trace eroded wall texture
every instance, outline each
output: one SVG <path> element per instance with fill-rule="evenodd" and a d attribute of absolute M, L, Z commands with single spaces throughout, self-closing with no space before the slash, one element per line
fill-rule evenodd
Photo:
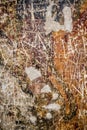
<path fill-rule="evenodd" d="M 87 130 L 87 0 L 0 0 L 0 130 Z"/>

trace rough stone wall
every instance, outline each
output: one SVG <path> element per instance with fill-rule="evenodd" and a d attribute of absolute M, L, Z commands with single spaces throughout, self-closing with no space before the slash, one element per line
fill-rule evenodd
<path fill-rule="evenodd" d="M 0 3 L 0 130 L 64 130 L 87 130 L 87 66 L 87 4 L 86 0 L 1 0 Z"/>

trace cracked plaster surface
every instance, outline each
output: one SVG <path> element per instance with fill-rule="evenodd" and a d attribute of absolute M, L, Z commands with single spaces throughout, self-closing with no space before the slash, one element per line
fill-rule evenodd
<path fill-rule="evenodd" d="M 86 102 L 87 98 L 87 49 L 87 11 L 86 7 L 87 3 L 85 0 L 75 1 L 71 0 L 67 1 L 61 0 L 24 0 L 13 0 L 11 1 L 5 0 L 0 2 L 0 129 L 3 130 L 60 130 L 76 130 L 80 129 L 82 130 L 86 130 L 87 126 L 87 106 Z"/>

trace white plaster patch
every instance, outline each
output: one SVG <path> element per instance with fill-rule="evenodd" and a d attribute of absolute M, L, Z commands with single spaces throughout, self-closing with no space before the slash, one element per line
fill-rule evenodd
<path fill-rule="evenodd" d="M 46 106 L 44 106 L 42 107 L 51 111 L 59 111 L 60 109 L 60 105 L 55 103 L 53 103 Z"/>
<path fill-rule="evenodd" d="M 5 22 L 7 18 L 7 14 L 2 14 L 4 15 L 0 16 L 0 23 L 4 23 Z"/>
<path fill-rule="evenodd" d="M 64 30 L 64 25 L 60 25 L 60 23 L 59 23 L 55 21 L 54 22 L 55 17 L 52 17 L 52 12 L 51 14 L 52 10 L 52 6 L 55 5 L 53 1 L 51 1 L 49 6 L 47 8 L 46 16 L 46 20 L 44 29 L 46 30 L 46 35 L 47 35 L 51 32 L 53 31 Z"/>
<path fill-rule="evenodd" d="M 51 89 L 49 85 L 45 85 L 41 90 L 41 93 L 47 93 L 51 92 Z"/>
<path fill-rule="evenodd" d="M 67 31 L 71 32 L 73 27 L 72 22 L 72 17 L 71 8 L 66 6 L 63 8 L 64 21 L 64 29 Z"/>
<path fill-rule="evenodd" d="M 49 21 L 46 21 L 45 26 L 46 27 L 44 27 L 46 31 L 46 35 L 47 35 L 53 31 L 65 30 L 64 29 L 64 25 L 61 25 L 57 22 L 49 19 Z M 50 24 L 49 25 L 49 23 L 50 23 Z"/>
<path fill-rule="evenodd" d="M 30 116 L 30 118 L 29 118 L 31 122 L 31 123 L 35 124 L 37 120 L 38 119 L 34 116 Z"/>
<path fill-rule="evenodd" d="M 58 93 L 53 93 L 53 95 L 52 100 L 56 100 L 58 97 Z"/>
<path fill-rule="evenodd" d="M 52 119 L 52 114 L 51 113 L 47 113 L 46 115 L 46 119 Z"/>
<path fill-rule="evenodd" d="M 64 21 L 64 25 L 62 25 L 58 22 L 57 22 L 53 19 L 55 19 L 55 15 L 53 18 L 52 15 L 52 6 L 56 4 L 54 3 L 52 0 L 47 8 L 46 17 L 45 27 L 44 28 L 46 32 L 46 36 L 47 35 L 53 31 L 56 31 L 63 30 L 71 32 L 73 27 L 72 22 L 72 15 L 71 8 L 67 6 L 66 5 L 63 9 Z"/>
<path fill-rule="evenodd" d="M 26 73 L 30 79 L 32 81 L 40 77 L 41 77 L 41 72 L 38 70 L 34 68 L 36 67 L 26 67 L 25 70 Z"/>
<path fill-rule="evenodd" d="M 2 86 L 2 91 L 5 91 L 8 85 L 7 85 L 3 83 Z"/>

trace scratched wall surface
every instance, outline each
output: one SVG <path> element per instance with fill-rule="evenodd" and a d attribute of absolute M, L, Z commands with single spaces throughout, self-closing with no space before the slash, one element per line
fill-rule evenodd
<path fill-rule="evenodd" d="M 0 130 L 87 130 L 87 0 L 0 0 Z"/>

